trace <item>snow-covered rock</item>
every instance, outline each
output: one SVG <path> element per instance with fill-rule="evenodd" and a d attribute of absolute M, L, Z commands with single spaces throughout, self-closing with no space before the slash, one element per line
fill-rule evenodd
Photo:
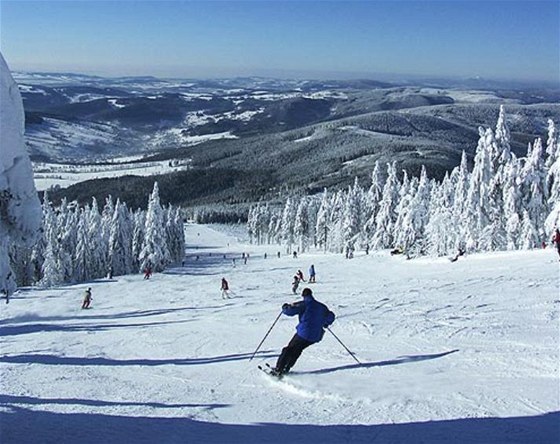
<path fill-rule="evenodd" d="M 0 167 L 0 291 L 11 292 L 15 288 L 14 277 L 8 262 L 8 246 L 11 241 L 28 245 L 32 244 L 38 235 L 41 225 L 41 209 L 34 183 L 31 163 L 25 147 L 24 138 L 24 112 L 22 100 L 19 90 L 2 55 L 0 54 Z"/>

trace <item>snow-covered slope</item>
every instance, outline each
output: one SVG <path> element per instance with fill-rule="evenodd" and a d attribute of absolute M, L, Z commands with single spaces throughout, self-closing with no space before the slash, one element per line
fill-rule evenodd
<path fill-rule="evenodd" d="M 146 281 L 136 275 L 53 289 L 22 291 L 0 310 L 0 333 L 3 343 L 0 353 L 0 438 L 4 444 L 44 442 L 58 443 L 372 443 L 557 443 L 559 436 L 559 257 L 552 249 L 466 256 L 453 263 L 445 259 L 408 260 L 385 252 L 367 256 L 360 251 L 353 260 L 320 252 L 277 258 L 278 246 L 250 246 L 206 226 L 188 225 L 186 262 Z M 291 279 L 297 268 L 306 273 L 312 263 L 317 271 L 317 283 L 309 284 L 317 298 L 328 305 L 338 316 L 331 329 L 363 364 L 359 366 L 328 331 L 321 342 L 304 351 L 292 374 L 278 381 L 258 371 L 257 364 L 274 363 L 277 355 L 293 334 L 297 320 L 282 315 L 253 361 L 251 355 L 280 312 L 282 303 L 299 299 L 290 292 Z M 80 310 L 84 289 L 92 286 L 93 310 Z M 231 300 L 220 299 L 220 278 L 226 277 L 232 286 Z M 243 252 L 251 254 L 246 265 L 240 257 Z"/>
<path fill-rule="evenodd" d="M 147 176 L 170 173 L 190 168 L 189 167 L 190 163 L 188 159 L 184 160 L 140 162 L 136 159 L 128 161 L 125 157 L 120 159 L 116 158 L 112 163 L 108 163 L 93 165 L 80 165 L 36 162 L 34 166 L 34 179 L 37 190 L 41 191 L 53 188 L 64 188 L 86 180 L 119 177 L 127 175 L 143 176 Z"/>

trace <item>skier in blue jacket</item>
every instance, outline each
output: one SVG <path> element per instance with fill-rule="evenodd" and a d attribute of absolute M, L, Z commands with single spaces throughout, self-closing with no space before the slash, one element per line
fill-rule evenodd
<path fill-rule="evenodd" d="M 335 319 L 334 313 L 329 310 L 327 306 L 313 298 L 311 289 L 305 288 L 302 292 L 303 301 L 299 301 L 291 304 L 284 304 L 282 307 L 283 314 L 290 316 L 299 315 L 299 322 L 296 328 L 296 333 L 287 346 L 283 348 L 282 352 L 278 359 L 276 366 L 272 373 L 278 376 L 288 372 L 294 365 L 300 356 L 303 350 L 309 346 L 320 341 L 324 333 L 324 329 L 332 324 Z"/>

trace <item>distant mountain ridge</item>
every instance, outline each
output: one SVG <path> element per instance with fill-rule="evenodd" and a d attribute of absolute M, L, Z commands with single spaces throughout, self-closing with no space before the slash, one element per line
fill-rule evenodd
<path fill-rule="evenodd" d="M 457 164 L 463 149 L 472 157 L 478 137 L 478 125 L 494 127 L 500 104 L 505 105 L 512 134 L 513 151 L 522 155 L 534 137 L 545 137 L 548 117 L 560 122 L 560 90 L 540 87 L 517 89 L 504 84 L 498 89 L 468 89 L 447 83 L 412 84 L 404 82 L 396 84 L 371 80 L 319 81 L 272 79 L 256 77 L 225 79 L 159 79 L 152 77 L 105 78 L 75 74 L 16 73 L 26 112 L 26 136 L 32 160 L 87 164 L 124 156 L 143 156 L 150 160 L 188 160 L 194 169 L 209 170 L 217 168 L 260 177 L 263 171 L 268 175 L 268 195 L 287 188 L 313 192 L 325 186 L 334 187 L 346 186 L 356 176 L 365 182 L 375 161 L 397 160 L 400 167 L 415 175 L 424 163 L 431 177 L 441 177 Z M 225 193 L 219 188 L 205 197 L 204 202 L 222 201 Z M 240 200 L 265 197 L 249 194 L 239 196 Z M 226 193 L 231 201 L 233 193 Z"/>

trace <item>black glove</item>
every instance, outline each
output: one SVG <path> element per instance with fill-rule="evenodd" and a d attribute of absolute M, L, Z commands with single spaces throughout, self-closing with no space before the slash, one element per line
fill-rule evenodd
<path fill-rule="evenodd" d="M 284 310 L 290 307 L 290 304 L 286 303 L 285 302 L 282 306 L 283 311 Z"/>

